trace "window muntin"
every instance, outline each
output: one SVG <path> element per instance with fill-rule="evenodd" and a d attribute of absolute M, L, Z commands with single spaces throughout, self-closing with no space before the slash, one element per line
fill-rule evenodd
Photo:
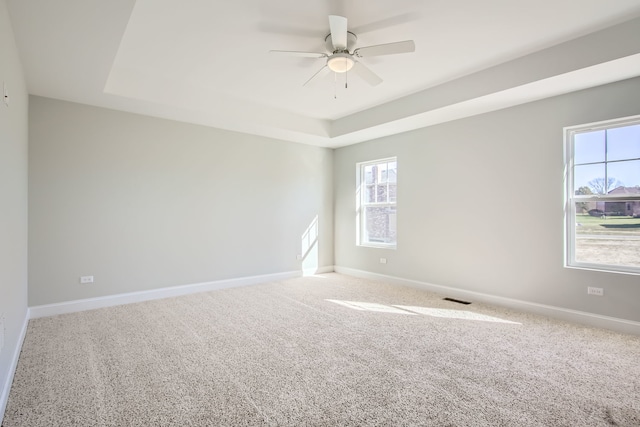
<path fill-rule="evenodd" d="M 565 265 L 569 267 L 587 268 L 599 270 L 640 274 L 640 116 L 588 125 L 565 128 L 567 182 L 566 187 L 566 248 Z"/>
<path fill-rule="evenodd" d="M 390 158 L 357 164 L 358 178 L 358 194 L 357 198 L 358 228 L 357 244 L 363 246 L 395 248 L 397 241 L 397 211 L 396 207 L 397 199 L 397 158 Z"/>

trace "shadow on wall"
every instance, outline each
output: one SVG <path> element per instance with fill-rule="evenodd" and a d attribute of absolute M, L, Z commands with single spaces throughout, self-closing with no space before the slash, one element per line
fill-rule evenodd
<path fill-rule="evenodd" d="M 313 275 L 318 272 L 319 262 L 318 239 L 318 216 L 316 215 L 315 217 L 302 235 L 301 240 L 302 268 L 303 274 L 304 276 Z"/>

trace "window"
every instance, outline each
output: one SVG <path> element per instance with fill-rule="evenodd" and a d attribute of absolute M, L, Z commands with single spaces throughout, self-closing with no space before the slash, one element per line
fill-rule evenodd
<path fill-rule="evenodd" d="M 357 206 L 358 222 L 357 227 L 358 231 L 357 244 L 364 246 L 395 248 L 397 237 L 396 224 L 397 176 L 397 158 L 390 158 L 357 164 L 358 185 Z"/>
<path fill-rule="evenodd" d="M 640 274 L 640 116 L 628 118 L 588 125 L 565 128 L 566 202 L 566 245 L 565 266 Z"/>

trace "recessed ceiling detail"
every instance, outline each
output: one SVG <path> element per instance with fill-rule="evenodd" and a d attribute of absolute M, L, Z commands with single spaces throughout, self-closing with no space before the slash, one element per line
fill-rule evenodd
<path fill-rule="evenodd" d="M 366 0 L 307 2 L 248 0 L 241 2 L 122 0 L 107 2 L 100 0 L 7 0 L 17 43 L 31 94 L 320 146 L 337 147 L 639 75 L 640 3 L 636 0 L 605 2 L 598 0 L 467 1 Z M 305 52 L 326 52 L 326 35 L 334 33 L 327 16 L 349 17 L 345 46 L 350 53 L 343 65 L 355 67 L 359 60 L 352 47 L 382 45 L 394 41 L 415 40 L 415 53 L 365 58 L 367 67 L 383 81 L 373 87 L 364 78 L 349 78 L 348 90 L 337 84 L 337 100 L 332 95 L 332 82 L 302 86 L 323 64 L 314 58 L 269 55 L 269 50 L 279 48 Z"/>

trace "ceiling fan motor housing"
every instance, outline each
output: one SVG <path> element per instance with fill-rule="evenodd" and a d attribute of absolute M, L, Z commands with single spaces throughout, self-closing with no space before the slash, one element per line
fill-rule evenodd
<path fill-rule="evenodd" d="M 347 51 L 352 52 L 355 46 L 357 41 L 357 36 L 353 33 L 347 30 Z M 334 49 L 332 41 L 331 34 L 328 34 L 325 38 L 325 47 L 328 52 L 337 53 L 341 52 L 338 50 Z"/>

